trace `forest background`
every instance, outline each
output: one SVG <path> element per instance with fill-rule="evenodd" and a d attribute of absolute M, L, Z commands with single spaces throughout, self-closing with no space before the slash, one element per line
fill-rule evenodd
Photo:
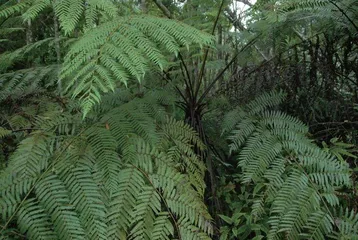
<path fill-rule="evenodd" d="M 353 0 L 43 0 L 0 0 L 0 239 L 293 239 L 358 239 L 357 130 L 358 120 L 358 1 Z"/>

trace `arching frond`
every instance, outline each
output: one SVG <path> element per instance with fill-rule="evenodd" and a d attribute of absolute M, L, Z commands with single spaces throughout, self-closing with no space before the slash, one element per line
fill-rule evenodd
<path fill-rule="evenodd" d="M 74 44 L 69 52 L 66 56 L 62 72 L 62 78 L 67 80 L 67 90 L 71 92 L 73 97 L 80 97 L 85 116 L 94 105 L 100 101 L 102 93 L 114 91 L 120 81 L 125 84 L 133 77 L 140 80 L 148 69 L 149 62 L 152 62 L 163 69 L 166 65 L 166 59 L 162 52 L 166 50 L 172 53 L 177 53 L 181 45 L 188 46 L 194 43 L 206 45 L 211 43 L 212 38 L 198 30 L 175 21 L 171 20 L 142 15 L 136 15 L 132 16 L 119 18 L 101 25 L 85 34 L 78 42 Z"/>
<path fill-rule="evenodd" d="M 234 126 L 235 120 L 230 120 L 227 129 L 235 128 L 229 138 L 232 142 L 230 146 L 232 152 L 238 152 L 238 165 L 242 170 L 241 181 L 245 184 L 253 183 L 266 186 L 260 188 L 257 201 L 270 207 L 268 215 L 270 228 L 267 239 L 280 239 L 284 237 L 288 239 L 324 239 L 333 232 L 335 223 L 328 207 L 338 205 L 338 199 L 333 190 L 350 185 L 350 176 L 348 164 L 338 160 L 316 146 L 307 137 L 308 128 L 300 121 L 279 111 L 267 110 L 282 102 L 282 95 L 276 95 L 272 93 L 260 97 L 241 109 L 237 109 L 228 117 L 239 116 Z M 253 207 L 253 214 L 257 212 L 257 207 Z"/>
<path fill-rule="evenodd" d="M 49 86 L 54 85 L 57 79 L 56 78 L 58 69 L 57 65 L 50 66 L 33 68 L 29 69 L 25 69 L 13 72 L 0 75 L 0 88 L 1 86 L 0 95 L 0 102 L 4 100 L 9 97 L 13 99 L 23 98 L 34 93 L 40 92 L 45 86 Z"/>
<path fill-rule="evenodd" d="M 44 127 L 25 138 L 12 156 L 9 165 L 0 175 L 0 181 L 2 217 L 5 222 L 17 222 L 15 230 L 31 239 L 171 239 L 180 235 L 183 239 L 209 239 L 213 231 L 211 218 L 203 201 L 203 193 L 205 186 L 202 160 L 193 152 L 193 144 L 204 148 L 195 131 L 182 122 L 178 122 L 173 119 L 158 118 L 150 109 L 160 108 L 160 102 L 148 101 L 146 96 L 142 99 L 134 99 L 109 111 L 95 110 L 101 113 L 97 118 L 89 118 L 84 121 L 76 115 L 63 114 L 55 118 L 39 117 L 34 123 Z"/>

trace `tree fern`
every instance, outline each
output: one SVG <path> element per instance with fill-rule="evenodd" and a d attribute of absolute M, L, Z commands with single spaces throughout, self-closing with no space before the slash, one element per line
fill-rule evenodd
<path fill-rule="evenodd" d="M 66 56 L 62 72 L 62 78 L 68 78 L 67 85 L 67 90 L 71 92 L 73 97 L 79 96 L 82 101 L 85 116 L 95 103 L 99 103 L 102 92 L 114 91 L 119 81 L 126 84 L 132 76 L 140 80 L 148 69 L 148 65 L 151 61 L 163 69 L 166 64 L 166 60 L 161 50 L 166 50 L 173 53 L 177 53 L 181 45 L 189 46 L 190 43 L 209 44 L 213 38 L 195 29 L 171 20 L 141 15 L 135 15 L 127 17 L 117 18 L 90 31 L 74 44 Z"/>
<path fill-rule="evenodd" d="M 284 236 L 288 239 L 296 239 L 300 238 L 311 239 L 325 239 L 333 230 L 335 223 L 329 208 L 338 204 L 338 199 L 334 192 L 343 186 L 348 186 L 350 182 L 349 169 L 347 163 L 339 161 L 316 146 L 306 137 L 308 129 L 302 122 L 279 111 L 270 110 L 282 101 L 282 94 L 268 93 L 251 102 L 244 108 L 235 111 L 235 115 L 230 113 L 228 117 L 239 116 L 242 117 L 225 121 L 224 129 L 230 129 L 235 126 L 229 138 L 232 142 L 230 146 L 232 152 L 238 152 L 238 165 L 242 170 L 241 182 L 245 184 L 251 183 L 266 186 L 258 191 L 261 204 L 253 206 L 253 211 L 268 215 L 270 228 L 267 239 L 280 239 Z M 270 208 L 269 212 L 263 212 L 257 208 L 263 203 L 268 204 Z"/>
<path fill-rule="evenodd" d="M 4 227 L 15 226 L 15 230 L 2 233 L 10 237 L 14 231 L 31 239 L 168 239 L 176 238 L 185 239 L 209 239 L 212 232 L 211 218 L 203 202 L 204 174 L 201 160 L 192 152 L 193 144 L 203 147 L 196 133 L 183 123 L 167 118 L 155 118 L 155 114 L 141 106 L 159 103 L 145 99 L 134 99 L 115 108 L 96 117 L 91 112 L 88 119 L 72 128 L 73 122 L 82 122 L 78 115 L 68 115 L 58 119 L 40 118 L 36 123 L 44 127 L 23 140 L 11 159 L 8 166 L 1 174 L 1 195 L 2 219 Z M 140 126 L 146 122 L 147 129 Z M 183 154 L 173 154 L 174 151 Z M 60 129 L 72 129 L 64 131 Z"/>

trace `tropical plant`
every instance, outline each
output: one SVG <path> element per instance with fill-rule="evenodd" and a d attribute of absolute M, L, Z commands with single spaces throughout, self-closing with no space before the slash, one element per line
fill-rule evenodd
<path fill-rule="evenodd" d="M 271 239 L 296 239 L 300 238 L 309 239 L 324 239 L 333 233 L 335 228 L 342 230 L 344 235 L 354 237 L 357 230 L 355 223 L 343 228 L 331 212 L 332 208 L 339 205 L 338 191 L 350 185 L 350 169 L 345 161 L 339 160 L 319 148 L 307 137 L 308 129 L 302 122 L 275 109 L 284 100 L 284 94 L 272 92 L 261 96 L 249 103 L 243 108 L 238 108 L 229 113 L 226 117 L 223 126 L 223 132 L 229 132 L 230 151 L 237 153 L 238 165 L 241 172 L 238 176 L 236 182 L 240 182 L 250 190 L 249 200 L 251 216 L 254 223 L 267 218 L 268 228 L 266 238 Z M 223 219 L 230 223 L 240 215 L 235 211 L 233 217 Z M 352 211 L 352 216 L 344 215 L 354 222 L 356 217 Z M 264 235 L 251 235 L 260 240 Z M 225 227 L 223 231 L 227 235 Z M 243 226 L 244 230 L 248 223 Z"/>
<path fill-rule="evenodd" d="M 357 37 L 358 4 L 353 0 L 195 0 L 180 1 L 164 0 L 0 0 L 0 239 L 356 239 L 358 230 L 357 143 Z"/>
<path fill-rule="evenodd" d="M 210 217 L 202 200 L 205 187 L 203 176 L 205 167 L 192 148 L 193 143 L 199 150 L 204 147 L 197 135 L 193 130 L 182 122 L 165 117 L 165 110 L 157 101 L 153 95 L 149 94 L 142 99 L 135 98 L 126 103 L 116 100 L 116 95 L 112 95 L 105 103 L 107 108 L 112 101 L 112 109 L 108 111 L 99 107 L 95 110 L 100 114 L 93 115 L 84 123 L 79 115 L 58 114 L 56 118 L 38 117 L 34 127 L 40 129 L 33 132 L 22 141 L 10 159 L 9 166 L 1 173 L 1 201 L 4 236 L 23 235 L 31 239 L 163 239 L 171 237 L 182 239 L 208 239 L 213 230 Z"/>

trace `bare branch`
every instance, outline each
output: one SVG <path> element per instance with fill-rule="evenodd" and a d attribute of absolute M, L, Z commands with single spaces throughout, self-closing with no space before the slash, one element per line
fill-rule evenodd
<path fill-rule="evenodd" d="M 164 14 L 165 15 L 170 19 L 172 18 L 172 16 L 170 12 L 164 4 L 159 0 L 153 0 L 154 2 L 161 10 Z"/>

